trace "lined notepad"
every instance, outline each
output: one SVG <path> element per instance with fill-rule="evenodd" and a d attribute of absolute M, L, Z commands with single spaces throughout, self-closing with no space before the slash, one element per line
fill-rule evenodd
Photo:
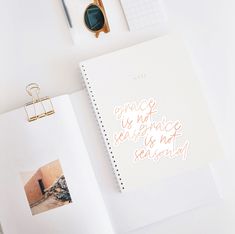
<path fill-rule="evenodd" d="M 161 4 L 160 0 L 134 0 L 136 1 L 130 0 L 120 0 L 125 14 L 130 31 L 134 31 L 139 30 L 146 28 L 153 27 L 159 24 L 166 22 L 166 16 L 163 10 L 162 4 Z"/>

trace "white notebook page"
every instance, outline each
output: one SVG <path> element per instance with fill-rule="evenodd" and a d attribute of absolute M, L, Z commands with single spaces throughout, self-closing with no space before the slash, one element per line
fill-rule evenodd
<path fill-rule="evenodd" d="M 71 99 L 85 143 L 87 147 L 89 155 L 94 171 L 114 228 L 117 233 L 124 233 L 170 217 L 203 205 L 213 202 L 218 201 L 219 195 L 209 167 L 205 167 L 192 173 L 188 173 L 161 181 L 150 187 L 145 187 L 141 189 L 120 193 L 117 185 L 115 176 L 113 173 L 108 154 L 105 148 L 102 137 L 98 128 L 96 120 L 86 90 L 82 90 L 71 95 Z"/>
<path fill-rule="evenodd" d="M 0 182 L 1 186 L 0 201 L 0 218 L 4 233 L 8 234 L 63 234 L 67 233 L 72 234 L 82 233 L 91 234 L 97 233 L 112 234 L 113 232 L 111 224 L 89 160 L 85 146 L 68 96 L 63 96 L 52 99 L 56 113 L 48 117 L 43 118 L 34 122 L 28 123 L 26 119 L 26 115 L 23 108 L 11 112 L 0 116 L 0 138 L 1 146 L 0 169 Z M 69 190 L 72 199 L 72 203 L 56 208 L 41 213 L 33 216 L 31 213 L 24 189 L 20 174 L 26 172 L 34 170 L 44 165 L 58 159 L 60 162 Z"/>

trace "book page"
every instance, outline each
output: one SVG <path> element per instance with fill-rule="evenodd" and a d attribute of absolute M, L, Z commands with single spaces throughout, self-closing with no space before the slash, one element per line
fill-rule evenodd
<path fill-rule="evenodd" d="M 1 146 L 0 169 L 0 182 L 1 186 L 0 201 L 0 218 L 4 233 L 15 234 L 24 234 L 28 233 L 39 234 L 63 234 L 68 233 L 73 234 L 82 233 L 91 234 L 96 233 L 109 234 L 113 233 L 112 227 L 88 157 L 74 114 L 68 95 L 52 99 L 55 110 L 55 114 L 29 123 L 23 108 L 21 108 L 0 116 L 0 138 Z"/>

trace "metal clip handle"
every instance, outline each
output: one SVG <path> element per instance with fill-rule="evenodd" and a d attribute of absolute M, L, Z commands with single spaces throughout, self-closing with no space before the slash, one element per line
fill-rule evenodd
<path fill-rule="evenodd" d="M 28 103 L 26 103 L 25 108 L 26 114 L 27 112 L 28 121 L 31 122 L 43 117 L 50 115 L 55 113 L 51 99 L 48 97 L 41 98 L 40 95 L 40 89 L 39 85 L 35 83 L 32 83 L 28 85 L 27 84 L 26 89 L 27 93 L 32 97 L 32 101 Z M 34 114 L 32 115 L 31 116 L 28 110 L 28 108 L 32 105 Z M 50 107 L 50 108 L 47 112 L 47 109 L 45 105 L 45 102 L 48 102 Z M 37 113 L 38 109 L 42 110 L 42 111 Z"/>

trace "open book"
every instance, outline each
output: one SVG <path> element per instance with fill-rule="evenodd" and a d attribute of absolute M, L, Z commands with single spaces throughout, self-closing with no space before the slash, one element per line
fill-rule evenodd
<path fill-rule="evenodd" d="M 102 139 L 85 90 L 76 93 L 53 98 L 52 101 L 55 113 L 35 121 L 29 122 L 23 107 L 0 116 L 0 138 L 1 146 L 0 169 L 0 182 L 1 186 L 0 201 L 0 220 L 4 234 L 23 234 L 27 233 L 40 234 L 55 234 L 74 233 L 91 234 L 100 233 L 105 234 L 124 233 L 196 207 L 218 199 L 217 189 L 207 163 L 202 164 L 196 169 L 192 169 L 184 173 L 158 180 L 149 186 L 143 183 L 139 186 L 121 193 L 116 182 L 105 146 Z M 134 181 L 132 176 L 135 171 L 130 171 L 129 178 Z M 113 121 L 110 119 L 110 128 Z M 91 71 L 91 66 L 89 66 L 89 74 Z"/>

